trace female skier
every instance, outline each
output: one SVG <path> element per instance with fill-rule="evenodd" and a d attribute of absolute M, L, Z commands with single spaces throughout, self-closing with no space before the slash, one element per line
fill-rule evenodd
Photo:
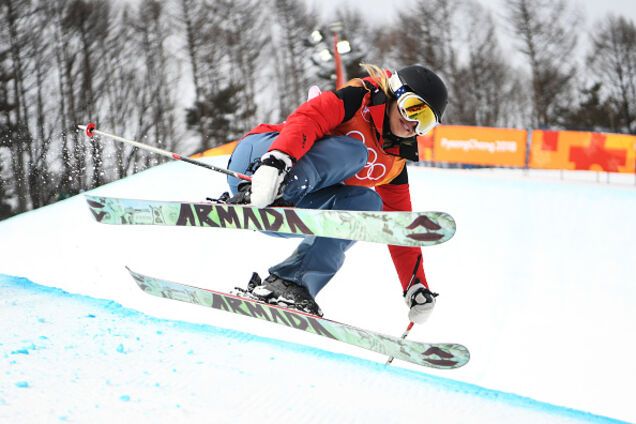
<path fill-rule="evenodd" d="M 309 100 L 293 112 L 283 124 L 262 124 L 251 131 L 240 141 L 232 154 L 228 168 L 252 176 L 251 184 L 228 176 L 233 203 L 248 203 L 257 207 L 280 205 L 314 209 L 377 211 L 412 211 L 406 160 L 418 160 L 416 136 L 425 134 L 440 122 L 447 104 L 447 89 L 440 77 L 422 65 L 411 65 L 392 73 L 373 65 L 363 65 L 369 77 L 351 80 L 344 88 L 323 93 Z M 323 316 L 314 298 L 331 279 L 343 264 L 346 251 L 355 241 L 318 237 L 306 237 L 288 259 L 268 269 L 270 274 L 262 283 L 258 277 L 249 282 L 247 291 L 254 297 L 270 303 L 281 304 L 313 314 Z M 388 245 L 395 266 L 412 322 L 421 323 L 431 314 L 437 294 L 429 290 L 423 267 L 420 248 Z"/>

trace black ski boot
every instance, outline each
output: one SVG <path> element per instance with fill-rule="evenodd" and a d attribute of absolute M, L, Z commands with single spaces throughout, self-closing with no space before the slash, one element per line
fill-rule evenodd
<path fill-rule="evenodd" d="M 258 274 L 254 273 L 248 284 L 245 294 L 264 302 L 277 305 L 291 309 L 295 309 L 306 313 L 322 317 L 323 313 L 318 305 L 305 287 L 280 278 L 274 275 L 271 275 L 261 282 Z"/>
<path fill-rule="evenodd" d="M 249 205 L 251 201 L 251 183 L 247 182 L 241 182 L 238 187 L 238 193 L 232 196 L 229 192 L 225 192 L 218 198 L 207 198 L 205 199 L 215 203 L 237 205 Z M 268 207 L 293 207 L 294 203 L 284 200 L 281 196 L 274 200 L 274 202 Z"/>
<path fill-rule="evenodd" d="M 251 202 L 251 182 L 241 182 L 238 186 L 238 193 L 228 199 L 227 203 L 230 204 L 245 205 Z"/>

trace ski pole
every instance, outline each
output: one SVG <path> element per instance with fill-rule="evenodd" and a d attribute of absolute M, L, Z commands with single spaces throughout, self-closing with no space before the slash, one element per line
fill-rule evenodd
<path fill-rule="evenodd" d="M 142 143 L 97 130 L 95 123 L 89 123 L 86 125 L 77 125 L 77 128 L 84 131 L 85 133 L 91 140 L 95 140 L 95 134 L 100 135 L 116 141 L 131 145 L 141 149 L 145 150 L 176 160 L 199 166 L 243 180 L 247 181 L 251 181 L 251 177 L 247 175 L 209 164 L 165 150 Z"/>
<path fill-rule="evenodd" d="M 414 322 L 410 321 L 406 329 L 402 335 L 401 338 L 403 341 L 407 337 L 410 331 L 413 327 L 414 326 Z M 389 365 L 393 362 L 394 358 L 393 356 L 390 356 L 387 361 L 385 365 Z"/>
<path fill-rule="evenodd" d="M 420 263 L 422 259 L 422 255 L 420 254 L 417 259 L 414 267 L 413 272 L 408 284 L 407 289 L 412 285 L 416 278 L 417 271 Z M 414 321 L 410 321 L 406 329 L 400 338 L 403 340 L 407 337 L 414 325 Z M 390 365 L 394 359 L 394 357 L 390 356 L 387 361 L 385 365 Z"/>

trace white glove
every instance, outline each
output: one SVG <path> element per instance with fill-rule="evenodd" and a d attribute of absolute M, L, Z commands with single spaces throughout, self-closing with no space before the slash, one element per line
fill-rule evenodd
<path fill-rule="evenodd" d="M 250 205 L 255 207 L 262 208 L 271 205 L 280 195 L 279 190 L 283 181 L 293 164 L 292 158 L 288 155 L 280 151 L 275 150 L 264 154 L 261 158 L 261 166 L 258 167 L 252 177 Z"/>
<path fill-rule="evenodd" d="M 432 292 L 416 279 L 415 283 L 411 285 L 404 295 L 405 302 L 410 309 L 408 315 L 410 321 L 420 324 L 425 322 L 431 314 L 434 308 L 438 294 Z"/>

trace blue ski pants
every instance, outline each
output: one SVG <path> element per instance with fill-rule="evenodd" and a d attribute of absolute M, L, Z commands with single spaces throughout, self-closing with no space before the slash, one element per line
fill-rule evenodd
<path fill-rule="evenodd" d="M 292 203 L 299 208 L 315 209 L 377 211 L 382 210 L 382 200 L 374 190 L 365 187 L 344 185 L 343 181 L 352 176 L 367 163 L 367 149 L 361 141 L 347 136 L 329 136 L 316 141 L 314 145 L 292 168 L 285 179 L 283 189 L 283 199 Z M 269 269 L 270 273 L 284 279 L 306 287 L 311 295 L 315 296 L 331 279 L 343 264 L 346 251 L 353 245 L 355 241 L 310 236 L 304 238 L 295 251 L 285 260 Z M 250 135 L 241 140 L 232 154 L 228 166 L 231 170 L 250 175 L 249 165 L 266 153 L 279 133 L 267 133 Z M 233 194 L 237 194 L 240 181 L 234 177 L 228 177 L 228 183 Z"/>

